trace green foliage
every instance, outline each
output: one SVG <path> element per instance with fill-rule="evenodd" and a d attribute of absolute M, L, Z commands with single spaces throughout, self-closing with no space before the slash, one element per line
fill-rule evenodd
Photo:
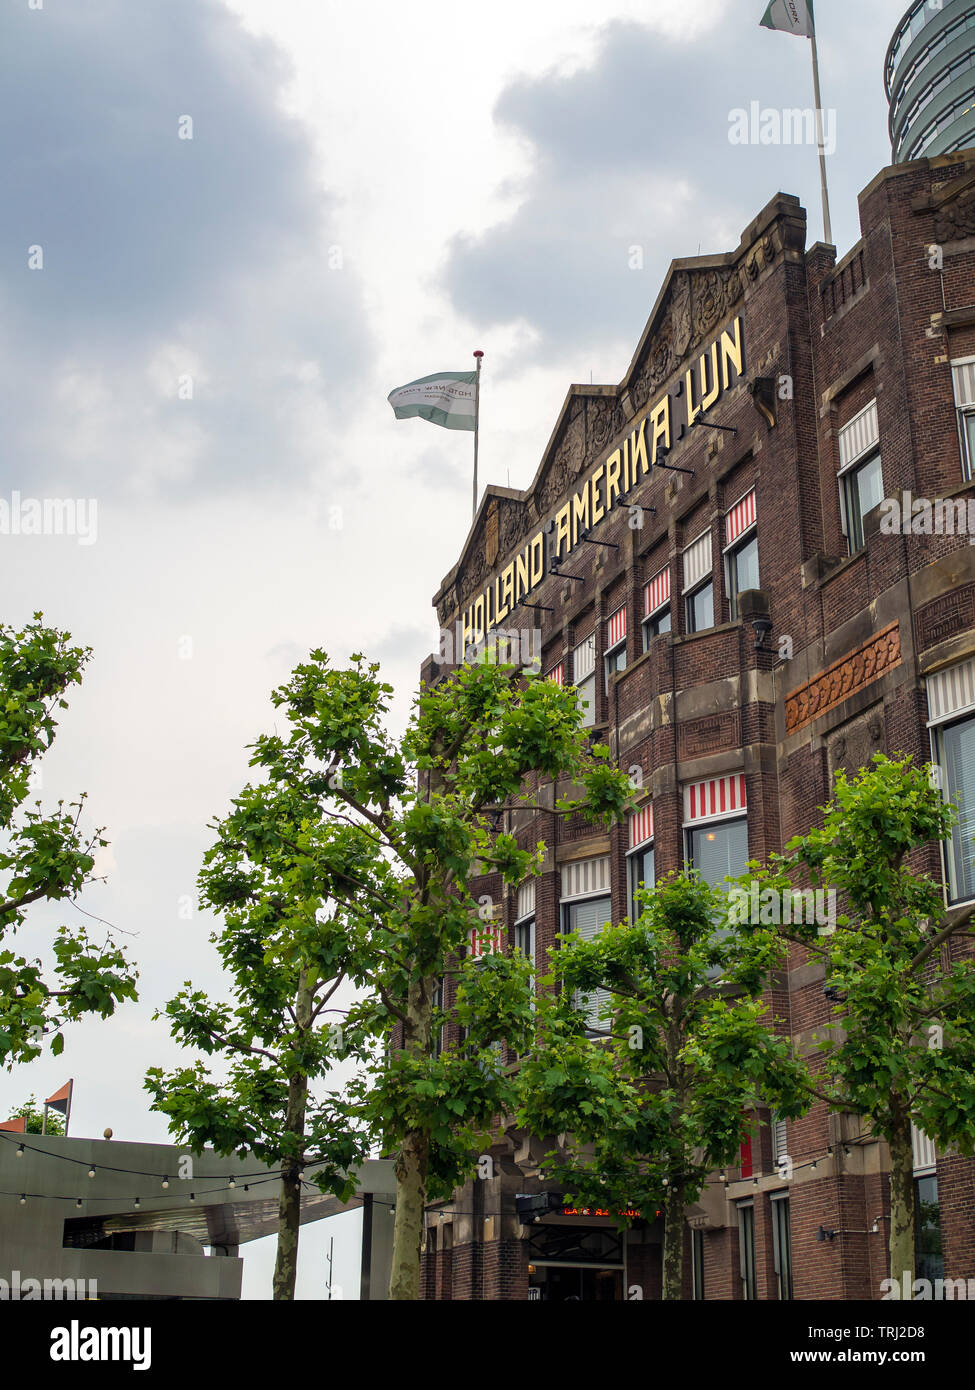
<path fill-rule="evenodd" d="M 565 936 L 552 979 L 559 992 L 539 1002 L 539 1042 L 522 1067 L 519 1119 L 537 1134 L 568 1136 L 545 1159 L 545 1173 L 565 1183 L 575 1203 L 650 1211 L 670 1193 L 678 1192 L 685 1204 L 697 1199 L 711 1169 L 732 1161 L 747 1130 L 746 1110 L 760 1103 L 773 1105 L 780 1115 L 798 1115 L 809 1104 L 801 1084 L 804 1069 L 792 1056 L 788 1039 L 776 1033 L 759 996 L 766 975 L 785 953 L 772 931 L 730 924 L 726 896 L 689 871 L 660 881 L 654 891 L 641 890 L 638 920 L 608 927 L 591 940 Z M 572 1006 L 572 994 L 600 988 L 611 993 L 602 1013 L 608 1027 L 598 1036 L 587 1036 L 583 1018 Z"/>
<path fill-rule="evenodd" d="M 223 916 L 224 928 L 211 936 L 231 980 L 231 1002 L 213 1001 L 189 982 L 164 1008 L 172 1035 L 184 1046 L 220 1060 L 225 1074 L 218 1080 L 203 1060 L 168 1073 L 153 1067 L 145 1080 L 155 1108 L 169 1117 L 171 1132 L 198 1153 L 207 1145 L 223 1154 L 252 1152 L 272 1166 L 294 1159 L 323 1190 L 350 1196 L 349 1170 L 362 1161 L 366 1151 L 363 1129 L 347 1100 L 333 1091 L 316 1098 L 314 1089 L 348 1050 L 347 1033 L 336 1034 L 329 1002 L 342 982 L 362 985 L 368 956 L 358 935 L 328 905 L 329 863 L 337 854 L 316 801 L 295 788 L 270 782 L 243 788 L 226 817 L 215 824 L 216 837 L 198 877 L 202 904 Z M 353 855 L 337 855 L 344 875 L 356 868 Z M 300 1081 L 300 1120 L 295 1107 L 295 1081 Z"/>
<path fill-rule="evenodd" d="M 48 1109 L 45 1130 L 43 1105 L 39 1103 L 33 1093 L 20 1107 L 14 1110 L 9 1118 L 25 1118 L 25 1133 L 41 1134 L 43 1130 L 48 1134 L 64 1136 L 66 1128 L 66 1118 L 57 1110 Z"/>
<path fill-rule="evenodd" d="M 100 830 L 85 834 L 80 827 L 85 795 L 73 802 L 59 801 L 53 811 L 44 812 L 40 799 L 29 804 L 32 778 L 56 736 L 56 710 L 67 708 L 66 691 L 81 681 L 90 650 L 69 645 L 70 635 L 43 625 L 40 612 L 20 631 L 0 625 L 0 872 L 0 1060 L 8 1067 L 41 1055 L 43 1037 L 50 1033 L 55 1056 L 64 1048 L 63 1026 L 91 1013 L 108 1018 L 122 999 L 135 999 L 136 972 L 109 936 L 103 944 L 95 944 L 84 927 L 61 925 L 53 945 L 54 973 L 46 975 L 39 960 L 20 953 L 4 941 L 25 927 L 28 908 L 33 902 L 74 900 L 91 880 L 95 851 L 107 844 Z"/>
<path fill-rule="evenodd" d="M 346 1137 L 359 1117 L 386 1153 L 412 1143 L 427 1167 L 417 1180 L 444 1194 L 471 1172 L 494 1117 L 514 1104 L 512 1082 L 497 1061 L 501 1041 L 524 1047 L 532 1028 L 530 972 L 524 961 L 493 957 L 460 965 L 455 1019 L 468 1031 L 463 1044 L 434 1055 L 433 1038 L 445 1020 L 432 1006 L 437 981 L 454 970 L 480 910 L 468 887 L 471 877 L 495 871 L 512 886 L 540 868 L 541 850 L 525 850 L 498 826 L 498 811 L 534 775 L 571 784 L 579 793 L 560 802 L 561 814 L 578 812 L 605 824 L 619 818 L 630 794 L 628 778 L 587 746 L 573 692 L 521 676 L 512 667 L 466 666 L 432 690 L 421 691 L 404 740 L 395 742 L 383 726 L 392 689 L 378 678 L 378 667 L 355 654 L 349 669 L 335 670 L 317 649 L 272 696 L 286 730 L 257 739 L 250 762 L 267 780 L 238 797 L 201 874 L 204 901 L 226 919 L 217 947 L 233 977 L 236 1007 L 213 1004 L 189 986 L 165 1008 L 175 1036 L 191 1047 L 236 1058 L 229 1079 L 220 1086 L 201 1065 L 167 1076 L 153 1071 L 146 1083 L 178 1134 L 192 1141 L 271 1154 L 281 1129 L 282 1087 L 289 1076 L 321 1077 L 329 1059 L 314 1029 L 294 1030 L 286 1008 L 303 981 L 346 980 L 360 988 L 345 1022 L 345 1038 L 364 1068 L 343 1097 L 331 1096 L 328 1122 Z M 319 1155 L 335 1153 L 319 1134 Z"/>
<path fill-rule="evenodd" d="M 934 784 L 930 767 L 916 768 L 909 757 L 895 761 L 878 753 L 851 783 L 838 771 L 832 801 L 825 809 L 824 826 L 792 841 L 767 870 L 768 880 L 779 882 L 800 872 L 837 890 L 844 907 L 833 935 L 819 936 L 812 927 L 793 927 L 790 932 L 823 958 L 828 983 L 840 993 L 833 1010 L 838 1024 L 818 1041 L 825 1065 L 823 1085 L 840 1103 L 866 1117 L 875 1132 L 888 1138 L 907 1115 L 940 1145 L 971 1156 L 975 1147 L 975 961 L 970 957 L 943 964 L 940 946 L 958 931 L 970 931 L 968 914 L 945 916 L 941 883 L 912 869 L 909 856 L 925 845 L 948 838 L 955 815 Z"/>

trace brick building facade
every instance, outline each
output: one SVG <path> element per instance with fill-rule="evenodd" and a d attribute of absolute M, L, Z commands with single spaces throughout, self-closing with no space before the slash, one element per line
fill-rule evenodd
<path fill-rule="evenodd" d="M 530 488 L 487 488 L 459 560 L 434 599 L 442 628 L 470 643 L 492 628 L 541 630 L 543 674 L 578 686 L 595 732 L 643 787 L 639 810 L 608 834 L 540 811 L 509 811 L 507 824 L 526 844 L 547 843 L 544 874 L 515 894 L 489 876 L 474 888 L 502 905 L 498 947 L 531 949 L 543 973 L 559 931 L 626 917 L 633 885 L 692 863 L 714 882 L 813 826 L 839 766 L 855 772 L 876 750 L 939 762 L 965 816 L 975 819 L 975 547 L 961 534 L 893 533 L 884 521 L 890 502 L 923 498 L 975 502 L 975 150 L 884 169 L 860 196 L 861 239 L 842 259 L 821 243 L 806 249 L 806 214 L 795 198 L 778 194 L 749 225 L 735 251 L 673 262 L 627 374 L 619 386 L 572 386 Z M 750 1145 L 686 1215 L 686 1296 L 710 1299 L 877 1299 L 887 1269 L 886 1147 L 847 1116 L 819 1106 L 795 1124 L 758 1112 Z M 429 1217 L 423 1296 L 436 1299 L 659 1298 L 661 1222 L 647 1217 L 623 1238 L 604 1217 L 553 1212 L 532 1224 L 520 1219 L 516 1196 L 542 1192 L 537 1141 L 511 1130 L 494 1151 L 496 1177 L 469 1184 Z M 975 1277 L 975 1163 L 941 1154 L 916 1135 L 918 1191 L 940 1211 L 940 1232 L 926 1233 L 924 1273 Z M 830 1016 L 822 966 L 795 947 L 768 995 L 782 1026 L 804 1051 Z M 947 855 L 932 847 L 919 866 L 943 878 L 949 905 L 975 900 L 975 854 L 958 831 Z M 784 1154 L 795 1164 L 788 1183 L 778 1175 Z M 429 683 L 443 670 L 435 657 L 423 669 Z"/>

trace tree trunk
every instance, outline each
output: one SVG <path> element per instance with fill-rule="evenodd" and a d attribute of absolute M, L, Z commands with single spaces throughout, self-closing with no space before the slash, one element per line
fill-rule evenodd
<path fill-rule="evenodd" d="M 420 1271 L 430 1143 L 429 1132 L 411 1131 L 406 1136 L 397 1155 L 394 1168 L 397 1180 L 389 1300 L 418 1300 L 420 1296 Z M 404 1030 L 404 1048 L 411 1055 L 422 1056 L 430 1050 L 433 1006 L 433 980 L 421 978 L 411 983 L 408 994 L 407 1021 Z"/>
<path fill-rule="evenodd" d="M 429 1149 L 429 1135 L 414 1130 L 406 1136 L 395 1161 L 397 1185 L 389 1298 L 393 1300 L 418 1300 L 420 1296 L 420 1274 Z"/>
<path fill-rule="evenodd" d="M 666 1190 L 664 1201 L 664 1228 L 662 1262 L 662 1300 L 681 1300 L 683 1296 L 683 1248 L 684 1204 L 682 1190 L 672 1184 Z"/>
<path fill-rule="evenodd" d="M 911 1120 L 906 1106 L 897 1106 L 894 1111 L 894 1121 L 887 1138 L 891 1160 L 890 1187 L 890 1278 L 897 1281 L 902 1298 L 912 1298 L 915 1273 L 915 1198 Z"/>
<path fill-rule="evenodd" d="M 302 1156 L 285 1158 L 282 1163 L 279 1203 L 278 1235 L 273 1283 L 273 1301 L 290 1301 L 294 1299 L 300 1225 L 301 1177 L 304 1165 Z M 308 1081 L 304 1072 L 290 1076 L 284 1134 L 297 1137 L 299 1152 L 303 1147 Z M 295 1009 L 298 1035 L 310 1028 L 312 1005 L 312 984 L 309 972 L 301 971 Z"/>

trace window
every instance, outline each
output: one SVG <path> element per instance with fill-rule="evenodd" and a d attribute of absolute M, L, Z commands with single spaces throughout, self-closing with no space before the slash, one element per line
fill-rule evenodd
<path fill-rule="evenodd" d="M 777 1280 L 777 1294 L 779 1300 L 788 1301 L 793 1299 L 793 1285 L 790 1216 L 790 1202 L 787 1194 L 774 1194 L 771 1199 L 774 1268 Z"/>
<path fill-rule="evenodd" d="M 535 955 L 535 919 L 533 917 L 525 921 L 516 924 L 514 930 L 514 946 L 529 961 L 534 965 Z"/>
<path fill-rule="evenodd" d="M 726 548 L 726 572 L 731 620 L 736 621 L 738 617 L 738 596 L 742 591 L 760 588 L 758 557 L 756 496 L 754 487 L 730 509 L 725 520 Z"/>
<path fill-rule="evenodd" d="M 653 843 L 631 855 L 628 860 L 629 872 L 630 921 L 635 921 L 643 909 L 636 901 L 636 892 L 642 888 L 653 888 L 655 884 L 654 855 Z"/>
<path fill-rule="evenodd" d="M 875 399 L 839 431 L 840 471 L 839 475 L 841 520 L 851 556 L 864 547 L 864 516 L 884 499 L 884 491 L 878 429 L 877 405 Z"/>
<path fill-rule="evenodd" d="M 745 777 L 742 773 L 685 785 L 684 792 L 686 859 L 689 867 L 697 870 L 711 887 L 722 887 L 725 876 L 736 877 L 743 873 L 748 859 L 747 806 Z M 718 978 L 721 969 L 713 967 L 712 978 Z"/>
<path fill-rule="evenodd" d="M 569 904 L 563 907 L 563 932 L 578 931 L 583 938 L 591 941 L 611 918 L 611 898 L 607 897 Z M 577 991 L 573 1003 L 574 1007 L 585 1014 L 588 1031 L 606 1031 L 607 1023 L 599 1014 L 610 998 L 610 993 L 601 987 L 588 994 Z"/>
<path fill-rule="evenodd" d="M 961 456 L 963 478 L 968 479 L 975 477 L 975 357 L 952 361 L 952 371 Z"/>
<path fill-rule="evenodd" d="M 686 615 L 686 629 L 688 633 L 694 633 L 710 628 L 714 626 L 714 601 L 713 584 L 709 582 L 687 598 Z"/>
<path fill-rule="evenodd" d="M 865 542 L 863 522 L 866 514 L 883 501 L 884 493 L 880 454 L 877 454 L 843 476 L 842 482 L 844 493 L 843 501 L 847 522 L 847 535 L 851 555 L 862 549 Z"/>
<path fill-rule="evenodd" d="M 777 1168 L 782 1161 L 788 1157 L 787 1122 L 773 1115 L 770 1123 L 773 1166 Z"/>
<path fill-rule="evenodd" d="M 712 579 L 711 534 L 710 529 L 683 551 L 683 563 L 685 606 L 685 625 L 688 633 L 694 633 L 714 626 L 714 592 Z"/>
<path fill-rule="evenodd" d="M 713 887 L 722 885 L 725 876 L 737 876 L 744 872 L 748 856 L 747 818 L 694 828 L 688 832 L 688 858 L 690 866 L 698 870 L 707 883 Z"/>
<path fill-rule="evenodd" d="M 945 797 L 957 807 L 957 820 L 952 830 L 951 840 L 946 846 L 948 892 L 950 902 L 962 902 L 975 898 L 975 769 L 975 715 L 940 729 L 938 735 L 938 761 L 941 765 Z"/>
<path fill-rule="evenodd" d="M 754 1211 L 753 1200 L 739 1205 L 737 1209 L 739 1237 L 740 1271 L 743 1288 L 743 1298 L 747 1301 L 756 1301 L 756 1285 L 755 1236 L 754 1227 Z"/>
<path fill-rule="evenodd" d="M 626 608 L 621 606 L 609 619 L 607 626 L 607 651 L 604 659 L 605 667 L 605 690 L 608 695 L 612 675 L 626 668 L 627 660 L 626 627 Z"/>
<path fill-rule="evenodd" d="M 649 804 L 629 817 L 629 837 L 630 851 L 627 858 L 629 918 L 634 922 L 643 910 L 636 901 L 636 892 L 642 888 L 652 888 L 655 884 L 653 807 Z"/>
<path fill-rule="evenodd" d="M 644 651 L 648 650 L 650 641 L 655 637 L 672 631 L 671 612 L 669 606 L 661 610 L 652 618 L 647 619 L 643 625 L 643 647 Z"/>
<path fill-rule="evenodd" d="M 730 615 L 733 622 L 738 619 L 738 595 L 745 590 L 759 589 L 758 546 L 757 535 L 753 535 L 729 553 L 728 568 Z"/>
<path fill-rule="evenodd" d="M 691 1236 L 692 1271 L 692 1295 L 695 1302 L 705 1299 L 704 1270 L 704 1231 L 699 1229 L 692 1229 Z"/>
<path fill-rule="evenodd" d="M 644 596 L 644 620 L 642 626 L 644 651 L 648 650 L 650 641 L 657 636 L 671 631 L 670 588 L 670 570 L 667 566 L 645 585 Z"/>
<path fill-rule="evenodd" d="M 534 971 L 535 961 L 535 898 L 536 880 L 532 878 L 519 886 L 517 898 L 517 911 L 518 915 L 513 928 L 513 946 L 529 961 Z M 531 1005 L 534 1010 L 534 997 Z"/>
<path fill-rule="evenodd" d="M 608 855 L 566 864 L 562 871 L 562 932 L 567 933 L 577 930 L 584 940 L 592 940 L 612 917 Z M 598 989 L 585 995 L 577 990 L 573 1003 L 574 1007 L 585 1014 L 588 1032 L 602 1032 L 606 1030 L 606 1021 L 600 1019 L 599 1014 L 611 996 L 607 990 Z"/>
<path fill-rule="evenodd" d="M 915 1178 L 915 1231 L 916 1277 L 932 1281 L 944 1278 L 944 1264 L 941 1223 L 937 1177 L 933 1173 Z"/>
<path fill-rule="evenodd" d="M 573 659 L 573 678 L 578 694 L 579 707 L 582 712 L 581 727 L 592 727 L 595 722 L 595 632 L 575 648 Z"/>

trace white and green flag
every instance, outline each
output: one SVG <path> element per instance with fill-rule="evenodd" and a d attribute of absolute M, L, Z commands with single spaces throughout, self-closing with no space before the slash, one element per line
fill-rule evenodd
<path fill-rule="evenodd" d="M 387 397 L 397 419 L 420 417 L 449 429 L 474 431 L 476 427 L 475 397 L 477 372 L 441 372 L 414 381 L 392 391 Z"/>
<path fill-rule="evenodd" d="M 813 37 L 815 30 L 813 6 L 813 0 L 771 0 L 760 23 L 763 28 L 785 31 L 798 36 Z"/>

